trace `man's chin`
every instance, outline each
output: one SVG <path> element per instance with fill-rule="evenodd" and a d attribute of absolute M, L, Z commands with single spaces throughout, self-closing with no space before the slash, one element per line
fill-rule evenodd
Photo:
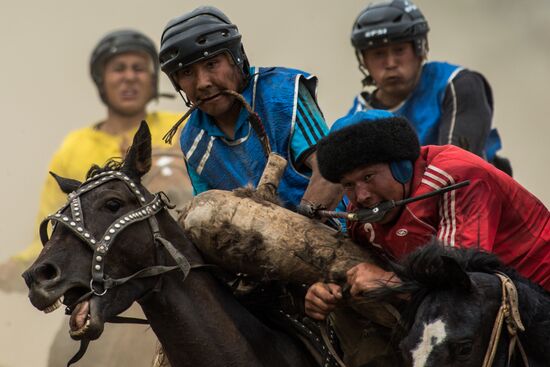
<path fill-rule="evenodd" d="M 393 225 L 398 219 L 402 208 L 397 207 L 393 209 L 386 213 L 386 214 L 378 223 L 382 225 L 386 225 L 390 224 Z"/>
<path fill-rule="evenodd" d="M 412 88 L 408 87 L 405 83 L 401 82 L 396 82 L 394 83 L 390 83 L 386 84 L 381 88 L 385 91 L 384 92 L 390 95 L 395 97 L 404 98 L 408 97 L 408 96 L 412 90 Z"/>
<path fill-rule="evenodd" d="M 118 115 L 126 117 L 133 117 L 145 113 L 147 103 L 140 102 L 138 103 L 127 103 L 113 104 L 109 104 L 109 108 Z"/>
<path fill-rule="evenodd" d="M 215 119 L 230 115 L 234 106 L 235 101 L 229 96 L 224 95 L 220 95 L 215 98 L 205 101 L 199 105 L 199 109 L 210 116 Z"/>

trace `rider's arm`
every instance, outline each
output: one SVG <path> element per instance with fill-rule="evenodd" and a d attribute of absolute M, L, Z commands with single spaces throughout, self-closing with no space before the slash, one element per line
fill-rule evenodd
<path fill-rule="evenodd" d="M 360 263 L 347 271 L 347 281 L 350 286 L 350 294 L 353 296 L 359 296 L 364 292 L 378 288 L 382 286 L 397 285 L 401 282 L 393 272 L 389 272 L 372 263 Z"/>
<path fill-rule="evenodd" d="M 441 145 L 450 144 L 458 146 L 482 157 L 486 142 L 490 130 L 493 111 L 492 100 L 492 93 L 489 84 L 481 74 L 467 70 L 462 70 L 455 78 L 450 81 L 446 89 L 442 107 L 440 122 L 438 144 Z"/>
<path fill-rule="evenodd" d="M 308 186 L 302 198 L 302 204 L 317 205 L 321 205 L 321 206 L 331 210 L 335 209 L 341 201 L 343 194 L 342 186 L 339 184 L 335 184 L 323 178 L 318 168 L 316 153 L 312 153 L 306 162 L 311 168 L 312 172 Z"/>
<path fill-rule="evenodd" d="M 43 219 L 57 210 L 67 201 L 67 195 L 61 191 L 57 183 L 49 173 L 47 175 L 41 191 L 38 212 L 36 216 L 32 242 L 28 247 L 13 257 L 15 260 L 30 264 L 37 257 L 41 250 L 42 246 L 39 235 L 39 226 Z M 53 157 L 47 170 L 57 174 L 63 177 L 69 177 L 66 167 L 65 156 L 60 149 Z"/>
<path fill-rule="evenodd" d="M 470 185 L 455 191 L 444 194 L 439 202 L 439 211 L 440 215 L 437 236 L 444 244 L 449 246 L 472 247 L 492 252 L 499 223 L 502 216 L 502 204 L 500 198 L 489 185 L 484 178 L 470 178 Z"/>
<path fill-rule="evenodd" d="M 342 195 L 341 186 L 332 183 L 324 179 L 321 175 L 318 169 L 315 151 L 317 142 L 328 133 L 328 127 L 322 114 L 315 100 L 306 87 L 301 83 L 299 84 L 298 103 L 295 124 L 291 138 L 291 155 L 292 163 L 298 171 L 310 177 L 310 182 L 303 196 L 303 201 L 306 203 L 319 204 L 330 209 L 335 208 L 340 200 Z"/>
<path fill-rule="evenodd" d="M 315 100 L 303 83 L 299 83 L 296 116 L 291 137 L 290 148 L 292 164 L 296 167 L 298 171 L 307 175 L 311 175 L 311 168 L 307 163 L 308 158 L 316 150 L 316 145 L 320 139 L 327 135 L 329 130 L 325 120 Z"/>

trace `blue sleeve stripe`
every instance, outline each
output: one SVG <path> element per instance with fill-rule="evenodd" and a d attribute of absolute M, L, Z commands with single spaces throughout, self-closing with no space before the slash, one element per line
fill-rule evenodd
<path fill-rule="evenodd" d="M 325 124 L 324 118 L 321 113 L 314 100 L 310 96 L 308 92 L 307 98 L 300 94 L 299 97 L 299 105 L 301 104 L 303 109 L 307 116 L 311 116 L 311 121 L 316 130 L 320 137 L 326 136 L 327 130 L 322 128 Z"/>
<path fill-rule="evenodd" d="M 309 115 L 304 109 L 304 108 L 300 100 L 298 102 L 297 125 L 300 125 L 307 133 L 311 138 L 312 141 L 316 143 L 321 137 L 314 127 L 314 122 Z"/>
<path fill-rule="evenodd" d="M 296 125 L 299 129 L 300 134 L 299 135 L 304 138 L 306 142 L 308 147 L 314 144 L 312 140 L 308 135 L 304 127 L 303 119 L 300 113 L 297 116 L 297 121 Z M 297 138 L 297 131 L 295 131 L 293 135 Z"/>
<path fill-rule="evenodd" d="M 189 177 L 193 188 L 193 196 L 195 196 L 205 191 L 209 190 L 208 184 L 204 181 L 188 163 L 186 160 L 186 166 L 188 174 Z"/>

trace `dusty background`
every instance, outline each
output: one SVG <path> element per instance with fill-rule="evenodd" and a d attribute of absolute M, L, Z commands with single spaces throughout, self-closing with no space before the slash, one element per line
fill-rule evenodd
<path fill-rule="evenodd" d="M 98 121 L 104 112 L 88 74 L 88 60 L 91 50 L 100 37 L 109 30 L 124 27 L 137 27 L 158 42 L 167 20 L 202 4 L 198 1 L 97 0 L 93 1 L 55 0 L 2 0 L 0 15 L 0 42 L 2 46 L 0 74 L 0 98 L 2 109 L 2 143 L 0 147 L 3 206 L 0 216 L 1 247 L 0 262 L 25 247 L 31 239 L 39 192 L 50 157 L 67 131 Z M 496 103 L 495 123 L 505 144 L 502 153 L 511 159 L 516 179 L 549 205 L 550 198 L 547 148 L 550 126 L 547 120 L 549 100 L 546 89 L 550 81 L 550 2 L 546 0 L 515 1 L 511 0 L 417 0 L 430 24 L 430 59 L 451 61 L 482 72 L 492 84 Z M 354 19 L 368 1 L 344 0 L 213 1 L 209 4 L 221 7 L 241 29 L 245 47 L 252 64 L 265 66 L 282 65 L 305 69 L 320 76 L 319 101 L 329 123 L 346 112 L 354 95 L 360 88 L 360 76 L 348 37 Z M 46 354 L 54 332 L 63 316 L 61 311 L 47 316 L 33 310 L 23 294 L 0 294 L 0 367 L 45 366 Z M 183 109 L 182 101 L 164 101 L 151 107 L 177 111 Z M 161 91 L 172 91 L 164 74 L 161 79 Z"/>

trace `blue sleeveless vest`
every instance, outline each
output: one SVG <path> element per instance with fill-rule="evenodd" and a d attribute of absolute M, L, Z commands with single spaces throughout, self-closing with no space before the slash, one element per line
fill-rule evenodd
<path fill-rule="evenodd" d="M 459 66 L 443 62 L 428 62 L 423 65 L 422 73 L 418 84 L 406 101 L 399 107 L 394 112 L 399 115 L 406 117 L 413 125 L 417 132 L 419 139 L 421 145 L 433 145 L 438 143 L 439 120 L 441 116 L 441 109 L 445 94 L 446 88 L 449 83 L 463 68 Z M 501 142 L 497 130 L 492 128 L 485 144 L 485 156 L 488 161 L 492 161 L 496 153 L 501 147 Z M 358 111 L 371 109 L 372 108 L 362 96 L 358 95 L 354 100 L 353 105 L 348 114 L 353 114 Z"/>
<path fill-rule="evenodd" d="M 267 161 L 261 143 L 248 121 L 248 114 L 242 107 L 236 126 L 242 126 L 245 132 L 242 137 L 231 141 L 218 134 L 209 134 L 207 130 L 215 125 L 210 116 L 198 109 L 192 113 L 182 132 L 180 140 L 182 150 L 187 162 L 211 188 L 230 190 L 250 184 L 256 187 Z M 278 190 L 280 198 L 285 206 L 292 209 L 298 205 L 309 182 L 309 177 L 299 173 L 292 164 L 290 156 L 290 140 L 295 124 L 298 90 L 300 80 L 308 87 L 314 96 L 317 81 L 315 77 L 299 70 L 278 68 L 252 68 L 249 74 L 253 76 L 242 94 L 262 120 L 271 145 L 272 151 L 284 157 L 288 162 Z"/>

